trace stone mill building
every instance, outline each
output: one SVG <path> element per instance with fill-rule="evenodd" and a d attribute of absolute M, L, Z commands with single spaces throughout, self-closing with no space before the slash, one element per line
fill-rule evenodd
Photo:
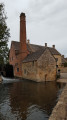
<path fill-rule="evenodd" d="M 26 79 L 33 80 L 38 82 L 45 81 L 52 81 L 56 79 L 56 66 L 61 66 L 61 54 L 55 49 L 55 45 L 51 46 L 53 47 L 48 47 L 46 42 L 44 46 L 43 46 L 32 44 L 31 45 L 28 39 L 27 41 L 26 34 L 26 18 L 25 13 L 21 13 L 20 16 L 20 40 L 19 42 L 15 41 L 12 41 L 11 44 L 9 56 L 9 62 L 12 66 L 13 64 L 14 76 L 19 77 L 25 78 Z"/>

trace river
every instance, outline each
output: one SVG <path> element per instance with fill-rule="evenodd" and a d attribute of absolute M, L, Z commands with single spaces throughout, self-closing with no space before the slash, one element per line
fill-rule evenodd
<path fill-rule="evenodd" d="M 17 81 L 12 81 L 4 82 L 0 84 L 0 120 L 48 120 L 49 117 L 53 109 L 53 108 L 56 104 L 58 100 L 60 94 L 62 90 L 65 85 L 66 84 L 53 82 L 39 83 L 33 82 L 25 80 L 19 80 Z"/>

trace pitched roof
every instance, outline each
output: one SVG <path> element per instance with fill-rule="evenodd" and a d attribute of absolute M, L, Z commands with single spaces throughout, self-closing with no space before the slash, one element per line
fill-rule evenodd
<path fill-rule="evenodd" d="M 62 56 L 62 63 L 67 63 L 67 59 Z"/>
<path fill-rule="evenodd" d="M 53 55 L 62 55 L 54 48 L 48 47 L 50 51 L 52 54 Z"/>
<path fill-rule="evenodd" d="M 27 48 L 30 53 L 39 51 L 44 50 L 45 46 L 43 46 L 32 44 L 28 44 L 27 42 Z M 15 50 L 19 50 L 20 52 L 20 42 L 14 41 L 12 41 L 12 43 L 14 46 Z M 50 48 L 49 49 L 53 56 L 54 55 L 62 55 L 54 48 L 48 47 L 46 48 Z"/>
<path fill-rule="evenodd" d="M 27 62 L 36 61 L 42 54 L 45 50 L 46 49 L 42 49 L 40 50 L 35 52 L 31 52 L 33 53 L 27 55 L 27 56 L 23 61 L 23 62 Z"/>
<path fill-rule="evenodd" d="M 67 58 L 65 58 L 65 59 L 67 63 Z"/>
<path fill-rule="evenodd" d="M 45 46 L 36 45 L 32 44 L 27 44 L 27 47 L 30 52 L 35 52 L 45 48 Z M 48 47 L 46 48 L 50 48 L 49 49 L 53 56 L 54 55 L 62 55 L 54 48 Z"/>
<path fill-rule="evenodd" d="M 37 45 L 33 44 L 27 44 L 27 47 L 29 51 L 34 52 L 38 51 L 44 48 L 44 46 Z"/>
<path fill-rule="evenodd" d="M 12 43 L 14 46 L 15 50 L 20 50 L 20 42 L 14 41 L 12 41 Z"/>

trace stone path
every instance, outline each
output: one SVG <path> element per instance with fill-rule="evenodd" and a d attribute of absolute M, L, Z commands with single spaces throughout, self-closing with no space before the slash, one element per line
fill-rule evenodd
<path fill-rule="evenodd" d="M 61 95 L 60 96 L 59 100 L 52 112 L 51 116 L 50 116 L 49 120 L 67 120 L 67 83 Z"/>

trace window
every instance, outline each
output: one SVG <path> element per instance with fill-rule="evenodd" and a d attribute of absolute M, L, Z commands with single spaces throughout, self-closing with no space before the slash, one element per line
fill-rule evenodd
<path fill-rule="evenodd" d="M 58 59 L 58 58 L 55 58 L 57 63 Z"/>
<path fill-rule="evenodd" d="M 24 69 L 24 74 L 26 74 L 26 69 Z"/>
<path fill-rule="evenodd" d="M 12 59 L 13 61 L 13 56 Z"/>
<path fill-rule="evenodd" d="M 17 72 L 19 72 L 19 68 L 17 68 Z"/>
<path fill-rule="evenodd" d="M 19 65 L 17 64 L 19 63 L 15 63 L 15 66 Z"/>
<path fill-rule="evenodd" d="M 55 66 L 58 68 L 58 65 Z"/>
<path fill-rule="evenodd" d="M 34 66 L 34 60 L 32 63 L 32 66 Z"/>

